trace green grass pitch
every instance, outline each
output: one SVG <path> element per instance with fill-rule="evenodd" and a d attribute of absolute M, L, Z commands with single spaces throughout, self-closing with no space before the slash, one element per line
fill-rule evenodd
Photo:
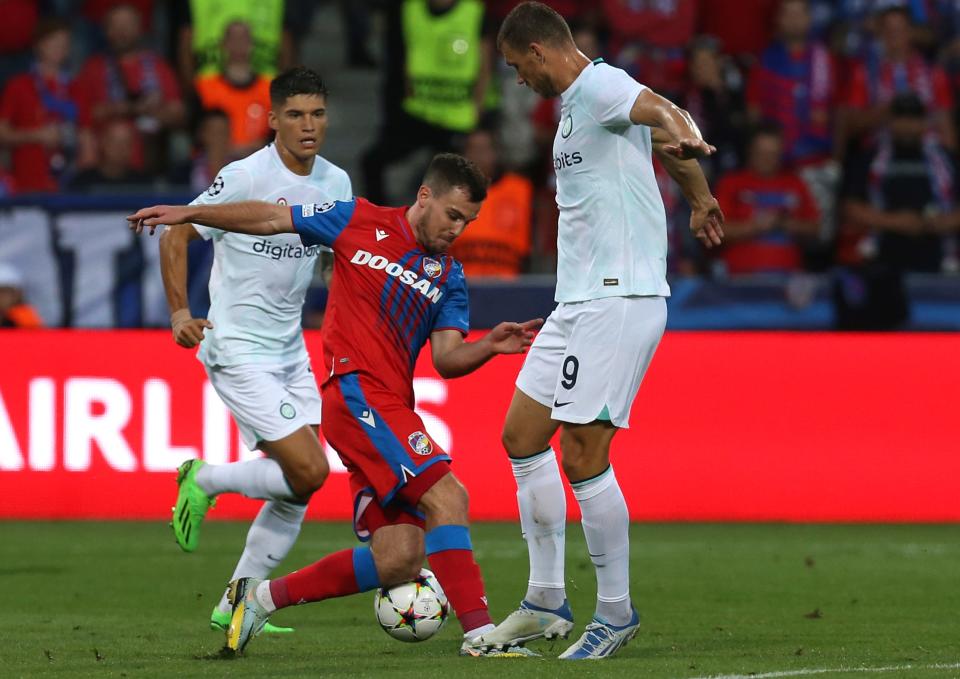
<path fill-rule="evenodd" d="M 566 663 L 553 659 L 565 646 L 537 643 L 544 659 L 473 659 L 457 657 L 459 628 L 453 619 L 436 638 L 417 645 L 393 641 L 375 625 L 371 593 L 285 610 L 275 620 L 298 628 L 294 635 L 261 637 L 252 642 L 245 657 L 229 660 L 213 659 L 224 638 L 207 627 L 208 615 L 240 551 L 247 524 L 208 522 L 198 552 L 189 555 L 179 552 L 166 525 L 154 523 L 26 523 L 0 522 L 0 676 L 5 677 L 424 677 L 516 676 L 529 677 L 592 676 L 693 678 L 716 675 L 960 677 L 960 525 L 837 526 L 645 524 L 632 527 L 632 589 L 644 623 L 638 636 L 618 657 L 598 663 Z M 503 617 L 521 599 L 527 574 L 525 545 L 515 524 L 483 524 L 473 527 L 474 542 L 495 618 Z M 578 525 L 568 531 L 567 586 L 580 632 L 592 613 L 595 581 Z M 334 550 L 355 544 L 347 524 L 309 523 L 280 571 L 287 572 Z M 812 673 L 816 670 L 844 668 L 846 672 Z"/>

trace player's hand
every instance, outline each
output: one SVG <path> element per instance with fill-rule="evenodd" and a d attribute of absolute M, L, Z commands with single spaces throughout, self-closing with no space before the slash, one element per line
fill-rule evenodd
<path fill-rule="evenodd" d="M 149 229 L 149 234 L 153 235 L 158 225 L 180 224 L 189 222 L 189 208 L 185 206 L 176 206 L 158 205 L 141 209 L 132 215 L 127 216 L 128 225 L 131 230 L 138 234 L 142 232 L 145 227 Z"/>
<path fill-rule="evenodd" d="M 705 247 L 710 248 L 721 245 L 724 234 L 722 228 L 724 221 L 724 216 L 716 199 L 711 197 L 710 201 L 703 206 L 693 210 L 690 219 L 690 228 L 694 235 Z"/>
<path fill-rule="evenodd" d="M 492 329 L 486 338 L 490 345 L 492 351 L 497 354 L 508 354 L 525 353 L 534 340 L 536 332 L 543 323 L 543 319 L 537 318 L 522 323 L 508 322 L 502 322 Z"/>
<path fill-rule="evenodd" d="M 193 318 L 190 313 L 189 309 L 180 309 L 171 314 L 171 324 L 174 338 L 177 344 L 186 348 L 192 348 L 196 346 L 203 340 L 204 336 L 203 332 L 204 328 L 213 329 L 212 323 L 203 318 Z"/>
<path fill-rule="evenodd" d="M 686 139 L 681 139 L 673 143 L 665 144 L 661 147 L 663 152 L 683 160 L 707 157 L 715 153 L 717 149 L 703 140 L 696 138 L 690 138 Z"/>

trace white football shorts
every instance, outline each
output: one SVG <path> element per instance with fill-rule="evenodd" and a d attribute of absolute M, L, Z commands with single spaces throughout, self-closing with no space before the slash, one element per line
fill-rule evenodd
<path fill-rule="evenodd" d="M 551 409 L 553 420 L 578 424 L 607 419 L 617 427 L 628 428 L 632 404 L 665 329 L 667 315 L 665 298 L 653 296 L 634 297 L 610 297 L 574 303 L 560 303 L 547 319 L 529 351 L 516 382 L 517 388 L 536 401 Z"/>
<path fill-rule="evenodd" d="M 211 384 L 231 412 L 245 444 L 250 450 L 254 450 L 260 441 L 274 441 L 284 438 L 303 426 L 320 424 L 321 401 L 315 377 L 308 360 L 286 366 L 251 364 L 232 366 L 204 366 Z"/>

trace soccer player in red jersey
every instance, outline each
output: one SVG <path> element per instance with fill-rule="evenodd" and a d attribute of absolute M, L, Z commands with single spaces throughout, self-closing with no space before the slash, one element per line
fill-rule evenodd
<path fill-rule="evenodd" d="M 252 201 L 216 205 L 158 206 L 143 209 L 128 218 L 136 231 L 164 224 L 193 223 L 256 236 L 298 232 L 304 245 L 324 245 L 334 249 L 335 263 L 323 333 L 322 431 L 347 467 L 355 497 L 354 525 L 357 536 L 371 546 L 339 551 L 301 570 L 271 581 L 244 577 L 230 584 L 234 611 L 227 637 L 227 647 L 240 652 L 276 609 L 395 585 L 417 577 L 425 554 L 462 623 L 465 639 L 460 653 L 471 655 L 533 654 L 525 649 L 478 650 L 468 642 L 492 628 L 480 571 L 473 557 L 468 525 L 468 494 L 450 470 L 450 458 L 430 436 L 414 409 L 413 368 L 419 352 L 429 337 L 433 363 L 441 377 L 452 378 L 470 373 L 498 353 L 525 353 L 543 319 L 500 324 L 477 342 L 465 342 L 468 325 L 468 298 L 461 265 L 445 252 L 478 213 L 486 193 L 486 179 L 472 163 L 452 153 L 434 157 L 412 207 L 382 208 L 359 198 L 350 201 L 288 207 Z"/>

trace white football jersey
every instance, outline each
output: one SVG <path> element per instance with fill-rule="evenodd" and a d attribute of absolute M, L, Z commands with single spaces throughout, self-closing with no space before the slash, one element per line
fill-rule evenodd
<path fill-rule="evenodd" d="M 283 365 L 307 359 L 301 324 L 302 308 L 320 250 L 318 246 L 304 246 L 297 234 L 279 234 L 267 237 L 230 233 L 215 228 L 193 225 L 201 237 L 214 241 L 214 260 L 209 285 L 211 305 L 207 318 L 214 326 L 206 332 L 197 357 L 207 366 L 227 366 L 248 363 L 270 363 Z M 248 200 L 261 200 L 284 205 L 310 204 L 353 199 L 351 183 L 345 171 L 319 156 L 315 160 L 311 175 L 304 177 L 291 172 L 282 162 L 273 143 L 250 155 L 224 167 L 211 186 L 194 200 L 192 204 L 215 204 Z"/>
<path fill-rule="evenodd" d="M 558 263 L 556 301 L 568 303 L 614 296 L 668 296 L 670 292 L 666 279 L 667 238 L 665 212 L 652 165 L 652 145 L 650 128 L 630 122 L 629 115 L 636 98 L 645 88 L 623 71 L 599 61 L 587 66 L 561 96 L 561 117 L 553 147 L 559 214 L 558 237 Z"/>

